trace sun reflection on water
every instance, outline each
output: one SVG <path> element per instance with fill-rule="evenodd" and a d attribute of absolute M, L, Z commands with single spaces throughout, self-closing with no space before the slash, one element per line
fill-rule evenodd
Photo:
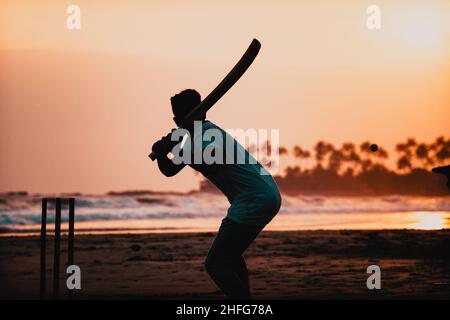
<path fill-rule="evenodd" d="M 409 225 L 410 228 L 417 229 L 428 230 L 448 228 L 450 227 L 450 222 L 446 214 L 442 212 L 417 212 L 415 213 L 411 213 L 409 217 L 414 222 Z"/>

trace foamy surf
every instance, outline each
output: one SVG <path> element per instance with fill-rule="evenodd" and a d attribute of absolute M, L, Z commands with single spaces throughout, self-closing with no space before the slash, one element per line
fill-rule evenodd
<path fill-rule="evenodd" d="M 209 231 L 216 230 L 221 220 L 226 214 L 229 204 L 223 195 L 211 193 L 190 193 L 184 194 L 162 193 L 134 193 L 130 192 L 105 195 L 76 195 L 76 232 L 94 233 L 149 232 L 170 232 Z M 449 227 L 450 205 L 450 197 L 387 196 L 369 197 L 347 197 L 301 195 L 297 196 L 283 196 L 283 204 L 279 214 L 267 228 L 269 230 L 341 229 L 426 228 L 432 227 L 437 229 Z M 34 234 L 38 232 L 41 218 L 41 198 L 48 195 L 19 193 L 21 194 L 2 194 L 0 201 L 0 234 Z M 53 222 L 53 204 L 49 202 L 49 211 L 48 222 Z M 68 215 L 63 214 L 62 219 L 64 230 Z M 427 218 L 435 217 L 433 221 L 420 223 Z"/>

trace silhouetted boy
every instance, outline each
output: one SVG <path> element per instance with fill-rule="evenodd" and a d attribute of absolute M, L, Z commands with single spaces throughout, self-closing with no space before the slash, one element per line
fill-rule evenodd
<path fill-rule="evenodd" d="M 210 249 L 205 262 L 205 268 L 211 277 L 228 298 L 235 299 L 250 299 L 250 289 L 247 269 L 243 254 L 248 247 L 262 230 L 278 212 L 281 204 L 281 197 L 277 186 L 271 175 L 235 140 L 222 129 L 206 119 L 204 114 L 193 120 L 201 121 L 202 135 L 209 129 L 219 130 L 223 139 L 209 141 L 195 135 L 193 123 L 185 128 L 190 132 L 192 144 L 200 139 L 202 150 L 214 143 L 217 148 L 222 148 L 225 161 L 219 163 L 207 164 L 203 161 L 197 164 L 188 164 L 194 169 L 201 173 L 222 191 L 229 201 L 231 205 L 227 212 L 227 216 L 223 219 L 217 235 Z M 187 89 L 171 98 L 172 109 L 175 122 L 178 126 L 185 117 L 201 100 L 199 93 L 195 90 Z M 185 164 L 176 164 L 167 157 L 174 144 L 170 140 L 170 134 L 155 143 L 152 148 L 158 155 L 158 167 L 165 176 L 174 176 L 184 168 Z M 225 146 L 228 138 L 233 142 L 234 152 L 230 152 L 229 145 Z M 182 152 L 194 153 L 194 148 L 188 148 Z M 245 159 L 244 163 L 236 161 L 238 157 Z"/>

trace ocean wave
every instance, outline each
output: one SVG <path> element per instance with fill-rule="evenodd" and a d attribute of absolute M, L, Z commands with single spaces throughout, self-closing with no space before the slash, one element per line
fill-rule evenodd
<path fill-rule="evenodd" d="M 127 195 L 82 196 L 76 199 L 76 221 L 138 220 L 146 219 L 223 217 L 226 213 L 229 204 L 225 197 L 218 194 L 205 193 L 181 194 L 146 193 L 133 196 Z M 329 213 L 356 213 L 409 212 L 418 211 L 423 212 L 450 211 L 450 197 L 385 196 L 381 197 L 334 197 L 301 195 L 303 196 L 284 196 L 280 214 Z M 30 195 L 12 196 L 3 194 L 0 203 L 0 228 L 11 226 L 26 226 L 40 224 L 41 216 L 41 195 Z M 48 223 L 54 222 L 54 202 L 49 202 L 48 211 Z M 67 222 L 67 204 L 63 202 L 62 222 Z"/>

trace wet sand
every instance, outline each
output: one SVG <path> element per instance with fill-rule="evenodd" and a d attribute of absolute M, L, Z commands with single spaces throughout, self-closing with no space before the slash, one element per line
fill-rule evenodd
<path fill-rule="evenodd" d="M 335 298 L 342 299 L 355 298 L 359 299 L 402 298 L 450 298 L 450 230 L 432 231 L 398 230 L 377 230 L 373 231 L 264 231 L 245 254 L 250 274 L 253 296 L 258 299 L 324 299 Z M 75 262 L 82 269 L 82 289 L 75 294 L 76 298 L 91 299 L 101 298 L 194 299 L 219 299 L 223 297 L 205 272 L 203 262 L 215 233 L 184 233 L 180 234 L 147 234 L 77 235 L 75 242 Z M 38 298 L 39 286 L 39 237 L 0 237 L 0 298 Z M 366 286 L 368 275 L 365 268 L 375 264 L 381 267 L 381 290 L 368 290 Z M 53 242 L 50 238 L 47 250 L 47 278 L 51 278 Z M 61 258 L 65 263 L 67 255 L 65 239 L 63 237 Z M 61 290 L 64 294 L 65 277 L 61 282 Z M 61 276 L 65 276 L 65 268 L 61 266 Z M 51 286 L 49 281 L 47 288 L 51 292 Z"/>

